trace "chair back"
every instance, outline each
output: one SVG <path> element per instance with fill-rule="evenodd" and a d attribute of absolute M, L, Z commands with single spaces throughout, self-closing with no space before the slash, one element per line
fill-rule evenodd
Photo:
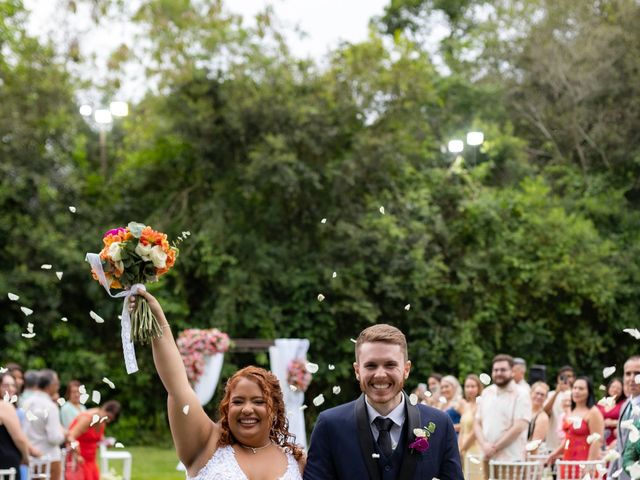
<path fill-rule="evenodd" d="M 556 480 L 578 480 L 586 478 L 594 479 L 602 476 L 602 473 L 606 472 L 605 464 L 604 460 L 580 461 L 556 460 L 555 466 Z"/>
<path fill-rule="evenodd" d="M 42 457 L 38 458 L 34 457 L 29 457 L 29 480 L 50 480 L 51 476 L 51 460 L 47 457 Z"/>
<path fill-rule="evenodd" d="M 489 480 L 539 480 L 542 472 L 542 466 L 540 462 L 534 461 L 515 461 L 511 462 L 505 461 L 499 461 L 491 460 L 489 463 Z"/>
<path fill-rule="evenodd" d="M 484 478 L 484 462 L 480 454 L 467 453 L 464 458 L 463 473 L 465 479 L 474 478 Z"/>
<path fill-rule="evenodd" d="M 0 480 L 16 480 L 16 469 L 12 467 L 13 468 L 4 469 L 0 469 Z"/>

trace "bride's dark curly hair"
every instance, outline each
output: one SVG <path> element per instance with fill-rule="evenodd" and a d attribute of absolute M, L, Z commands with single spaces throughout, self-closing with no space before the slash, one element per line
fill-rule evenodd
<path fill-rule="evenodd" d="M 288 421 L 285 414 L 285 407 L 282 393 L 278 379 L 274 374 L 264 369 L 253 366 L 248 366 L 236 372 L 226 383 L 224 395 L 219 407 L 221 422 L 221 436 L 219 442 L 220 447 L 233 444 L 237 442 L 230 429 L 228 416 L 231 394 L 240 379 L 245 378 L 257 384 L 263 393 L 269 414 L 273 420 L 269 434 L 269 438 L 276 444 L 290 451 L 298 462 L 303 458 L 304 454 L 300 446 L 295 443 L 295 436 L 288 431 Z"/>

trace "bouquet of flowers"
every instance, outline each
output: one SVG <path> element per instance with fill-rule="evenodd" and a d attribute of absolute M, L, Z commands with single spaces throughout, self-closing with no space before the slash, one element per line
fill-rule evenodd
<path fill-rule="evenodd" d="M 154 230 L 150 227 L 140 223 L 131 222 L 124 228 L 118 228 L 107 231 L 103 237 L 104 246 L 99 255 L 100 261 L 107 283 L 106 288 L 125 289 L 129 290 L 133 285 L 154 282 L 173 267 L 179 251 L 175 245 L 169 245 L 166 234 Z M 145 344 L 162 335 L 162 330 L 144 298 L 139 297 L 131 317 L 131 333 L 130 337 L 133 342 Z M 97 272 L 92 268 L 93 278 L 102 283 Z"/>
<path fill-rule="evenodd" d="M 307 390 L 312 378 L 311 373 L 306 368 L 306 359 L 294 359 L 288 363 L 288 371 L 287 382 L 293 390 L 303 392 Z"/>
<path fill-rule="evenodd" d="M 196 384 L 203 373 L 205 361 L 205 356 L 217 353 L 224 353 L 229 349 L 230 343 L 229 336 L 214 327 L 213 329 L 186 329 L 180 333 L 176 342 L 184 363 L 188 378 L 192 386 Z"/>

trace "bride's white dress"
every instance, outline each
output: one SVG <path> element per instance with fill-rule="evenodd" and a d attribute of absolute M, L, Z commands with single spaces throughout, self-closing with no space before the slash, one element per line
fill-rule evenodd
<path fill-rule="evenodd" d="M 193 477 L 187 477 L 188 480 L 249 480 L 241 469 L 236 459 L 235 452 L 231 446 L 225 446 L 218 448 L 212 457 L 202 469 Z M 302 480 L 298 464 L 292 454 L 289 451 L 285 452 L 287 458 L 288 464 L 286 471 L 276 480 Z"/>

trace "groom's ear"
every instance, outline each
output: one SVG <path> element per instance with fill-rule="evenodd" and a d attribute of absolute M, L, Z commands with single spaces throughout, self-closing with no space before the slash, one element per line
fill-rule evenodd
<path fill-rule="evenodd" d="M 409 360 L 407 360 L 404 365 L 404 379 L 407 380 L 410 372 L 411 366 L 411 361 Z"/>
<path fill-rule="evenodd" d="M 358 381 L 360 381 L 359 366 L 357 362 L 354 362 L 353 365 L 354 370 L 356 379 Z"/>

